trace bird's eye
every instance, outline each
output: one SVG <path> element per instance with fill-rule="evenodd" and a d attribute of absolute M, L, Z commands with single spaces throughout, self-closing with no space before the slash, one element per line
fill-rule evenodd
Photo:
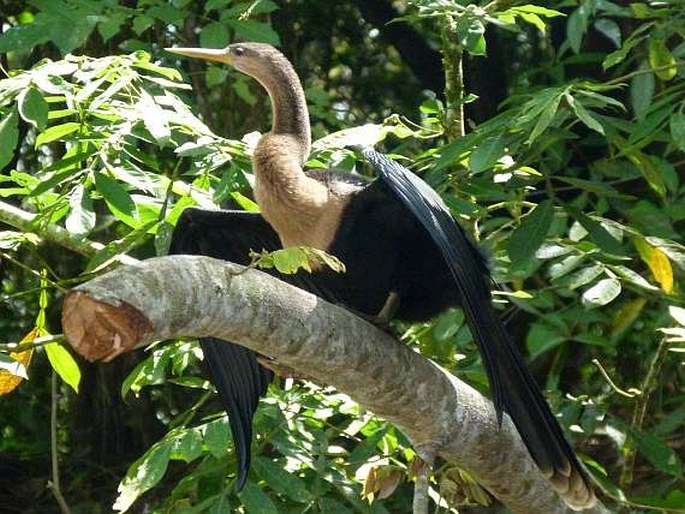
<path fill-rule="evenodd" d="M 245 49 L 241 47 L 238 47 L 234 49 L 234 52 L 236 56 L 243 56 L 245 53 Z"/>

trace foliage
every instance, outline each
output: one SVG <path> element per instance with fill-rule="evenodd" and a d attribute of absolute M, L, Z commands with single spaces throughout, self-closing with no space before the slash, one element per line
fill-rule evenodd
<path fill-rule="evenodd" d="M 250 153 L 256 139 L 245 126 L 266 130 L 264 97 L 247 78 L 218 66 L 201 67 L 175 60 L 161 50 L 164 46 L 221 46 L 237 38 L 282 43 L 303 74 L 316 134 L 346 128 L 315 143 L 309 166 L 366 171 L 346 145 L 370 140 L 413 165 L 489 252 L 499 289 L 495 296 L 535 370 L 544 378 L 550 401 L 590 469 L 613 496 L 664 509 L 685 509 L 682 454 L 685 408 L 682 372 L 685 188 L 682 178 L 685 126 L 683 71 L 685 14 L 673 3 L 620 4 L 599 0 L 544 5 L 464 4 L 446 0 L 413 1 L 395 25 L 435 43 L 449 24 L 467 55 L 467 70 L 488 74 L 484 59 L 511 51 L 500 107 L 455 140 L 444 135 L 453 107 L 414 86 L 399 54 L 387 46 L 368 62 L 354 30 L 362 30 L 365 44 L 380 45 L 358 11 L 348 6 L 358 22 L 319 37 L 335 50 L 330 61 L 291 42 L 302 35 L 280 24 L 277 16 L 294 16 L 313 30 L 319 11 L 303 2 L 202 0 L 141 0 L 134 6 L 106 0 L 32 0 L 0 3 L 9 15 L 0 38 L 7 76 L 0 84 L 0 220 L 9 226 L 0 235 L 3 299 L 0 322 L 8 344 L 0 346 L 0 387 L 29 375 L 30 381 L 2 399 L 3 438 L 0 451 L 31 461 L 46 447 L 29 427 L 46 425 L 47 417 L 32 408 L 30 419 L 14 414 L 24 405 L 49 404 L 47 361 L 80 396 L 63 389 L 63 401 L 51 404 L 62 419 L 74 417 L 90 371 L 57 342 L 59 300 L 66 289 L 128 256 L 141 259 L 166 253 L 173 224 L 187 206 L 257 209 L 249 194 Z M 104 492 L 84 492 L 77 459 L 94 459 L 95 449 L 81 445 L 76 433 L 83 422 L 63 423 L 56 449 L 66 474 L 61 487 L 71 506 L 176 512 L 228 512 L 242 505 L 250 512 L 406 512 L 414 451 L 401 433 L 335 391 L 303 381 L 274 382 L 257 415 L 254 466 L 243 492 L 233 489 L 235 463 L 227 423 L 199 366 L 202 354 L 193 340 L 156 346 L 127 366 L 128 379 L 108 385 L 129 402 L 148 401 L 156 424 L 145 425 L 156 437 L 109 456 L 121 482 L 117 494 L 112 476 L 103 474 Z M 460 310 L 450 310 L 428 324 L 400 327 L 405 341 L 483 390 L 487 382 Z M 437 473 L 432 493 L 452 502 L 488 500 L 464 473 L 446 468 Z M 391 85 L 399 77 L 414 90 L 408 109 L 379 123 L 367 113 L 384 113 L 399 96 Z M 310 256 L 297 248 L 297 253 L 261 255 L 264 264 L 287 268 L 308 266 Z M 55 249 L 54 227 L 63 228 L 80 255 Z M 467 114 L 485 100 L 477 88 L 465 99 Z M 17 222 L 12 206 L 34 215 L 30 222 Z M 122 416 L 132 426 L 137 413 L 126 407 Z M 344 80 L 354 63 L 361 71 Z M 188 76 L 176 70 L 193 65 Z"/>

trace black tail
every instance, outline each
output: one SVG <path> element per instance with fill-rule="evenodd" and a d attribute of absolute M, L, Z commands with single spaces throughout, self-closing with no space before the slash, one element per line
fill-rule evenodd
<path fill-rule="evenodd" d="M 491 303 L 489 270 L 481 253 L 452 216 L 439 195 L 422 180 L 398 163 L 370 149 L 362 149 L 363 155 L 373 166 L 389 189 L 419 221 L 436 244 L 452 274 L 470 328 L 481 353 L 493 394 L 496 412 L 501 421 L 502 411 L 508 413 L 535 462 L 570 507 L 578 509 L 591 506 L 596 501 L 589 479 L 565 438 L 560 426 L 494 310 Z"/>
<path fill-rule="evenodd" d="M 531 456 L 545 476 L 570 507 L 577 509 L 587 508 L 594 504 L 595 496 L 587 475 L 567 441 L 558 422 L 551 411 L 537 384 L 525 365 L 521 356 L 514 346 L 501 323 L 497 320 L 492 327 L 491 339 L 487 350 L 481 350 L 485 367 L 491 377 L 491 383 L 497 383 L 493 388 L 495 399 L 495 405 L 509 414 Z"/>
<path fill-rule="evenodd" d="M 217 389 L 228 416 L 233 438 L 238 468 L 237 488 L 241 489 L 245 482 L 251 461 L 252 422 L 260 397 L 265 394 L 268 385 L 273 377 L 273 372 L 257 364 L 255 352 L 239 345 L 213 338 L 202 338 L 200 342 L 213 382 Z"/>

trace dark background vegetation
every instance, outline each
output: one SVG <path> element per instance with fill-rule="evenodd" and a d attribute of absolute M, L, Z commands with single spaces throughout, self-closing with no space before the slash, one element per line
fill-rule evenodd
<path fill-rule="evenodd" d="M 315 138 L 346 128 L 385 121 L 389 134 L 379 148 L 408 157 L 492 256 L 496 279 L 509 291 L 497 295 L 511 330 L 585 463 L 614 497 L 624 495 L 643 506 L 614 506 L 627 512 L 685 511 L 682 459 L 685 413 L 682 354 L 685 337 L 682 282 L 685 265 L 684 99 L 685 14 L 680 3 L 629 3 L 592 0 L 549 2 L 527 5 L 504 1 L 481 5 L 444 1 L 365 0 L 338 2 L 299 0 L 240 2 L 225 0 L 0 0 L 0 62 L 7 79 L 0 82 L 0 195 L 3 203 L 38 215 L 31 225 L 20 224 L 0 208 L 1 365 L 12 368 L 11 343 L 27 338 L 23 348 L 35 346 L 27 380 L 0 399 L 0 512 L 60 512 L 51 488 L 54 458 L 59 458 L 59 492 L 74 513 L 111 512 L 112 504 L 142 495 L 130 512 L 228 512 L 242 504 L 250 512 L 409 512 L 411 483 L 407 477 L 414 451 L 399 432 L 334 391 L 306 382 L 276 382 L 256 419 L 256 461 L 246 489 L 238 497 L 232 488 L 234 464 L 226 422 L 203 374 L 196 343 L 182 341 L 123 356 L 108 364 L 78 362 L 81 376 L 77 394 L 59 378 L 76 381 L 71 358 L 35 336 L 60 333 L 59 308 L 64 291 L 120 252 L 140 259 L 164 253 L 171 228 L 183 206 L 205 202 L 249 208 L 247 147 L 239 141 L 248 132 L 269 130 L 270 106 L 258 83 L 227 68 L 177 58 L 163 51 L 168 45 L 220 47 L 237 40 L 259 40 L 278 45 L 293 62 L 306 88 Z M 460 312 L 451 310 L 429 325 L 397 327 L 404 340 L 482 390 L 488 386 Z M 452 507 L 468 513 L 470 504 L 487 503 L 487 496 L 465 473 L 439 466 L 432 486 Z M 49 225 L 65 226 L 78 246 L 94 240 L 108 245 L 103 251 L 69 250 L 49 237 L 36 238 Z M 351 153 L 323 148 L 313 155 L 312 165 L 357 166 Z M 165 92 L 179 96 L 210 131 L 163 102 Z M 66 58 L 78 66 L 63 73 L 45 67 Z M 139 74 L 107 96 L 106 89 L 133 71 Z M 365 479 L 365 493 L 389 497 L 370 504 L 359 496 Z M 465 102 L 464 135 L 453 120 Z M 464 93 L 454 73 L 463 57 Z M 102 78 L 90 96 L 78 93 Z M 77 60 L 67 54 L 101 59 Z"/>

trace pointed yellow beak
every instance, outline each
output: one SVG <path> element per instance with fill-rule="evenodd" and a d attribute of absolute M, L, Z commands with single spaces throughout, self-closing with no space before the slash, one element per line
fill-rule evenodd
<path fill-rule="evenodd" d="M 232 60 L 232 56 L 229 52 L 229 48 L 219 49 L 191 48 L 176 47 L 172 48 L 165 48 L 166 51 L 177 54 L 194 58 L 198 58 L 210 61 L 230 64 Z"/>

